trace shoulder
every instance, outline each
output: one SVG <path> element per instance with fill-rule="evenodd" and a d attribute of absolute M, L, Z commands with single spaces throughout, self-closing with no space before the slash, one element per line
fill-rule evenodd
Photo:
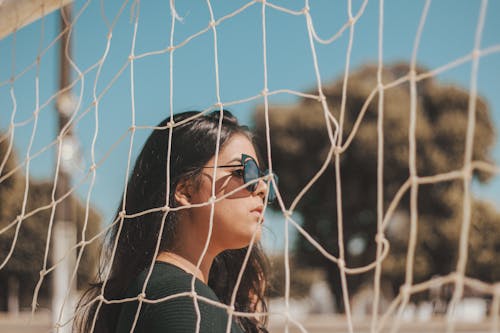
<path fill-rule="evenodd" d="M 190 293 L 192 290 L 192 284 L 193 276 L 185 272 L 176 266 L 162 262 L 156 262 L 149 278 L 145 291 L 147 299 L 158 299 L 177 294 Z M 200 295 L 215 301 L 219 301 L 212 289 L 198 279 L 195 279 L 195 292 Z M 145 270 L 139 274 L 132 288 L 138 291 L 138 294 L 142 290 L 150 270 Z"/>
<path fill-rule="evenodd" d="M 192 276 L 173 265 L 157 262 L 154 266 L 146 288 L 146 299 L 154 302 L 143 302 L 137 327 L 141 327 L 143 332 L 195 332 L 199 319 L 200 332 L 225 332 L 228 318 L 225 308 L 220 306 L 221 304 L 214 292 L 205 284 L 199 280 L 195 280 L 195 293 L 203 298 L 192 298 Z M 130 296 L 136 296 L 140 293 L 148 275 L 148 271 L 143 271 L 137 278 L 134 284 L 127 294 Z"/>

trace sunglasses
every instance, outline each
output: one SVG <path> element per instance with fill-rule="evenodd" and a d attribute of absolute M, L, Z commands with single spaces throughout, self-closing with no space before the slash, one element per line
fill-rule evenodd
<path fill-rule="evenodd" d="M 250 156 L 242 153 L 241 161 L 241 165 L 225 165 L 217 166 L 217 168 L 227 168 L 244 167 L 241 169 L 236 170 L 234 174 L 238 176 L 243 178 L 244 183 L 249 183 L 261 177 L 268 176 L 269 170 L 261 171 L 258 166 L 257 162 Z M 271 203 L 276 199 L 276 192 L 273 183 L 266 180 L 265 181 L 268 185 L 268 202 Z M 253 192 L 257 189 L 258 182 L 253 182 L 246 187 L 248 191 Z M 272 176 L 276 185 L 278 184 L 278 178 L 276 174 L 272 174 Z M 212 167 L 203 167 L 206 168 L 214 168 Z"/>

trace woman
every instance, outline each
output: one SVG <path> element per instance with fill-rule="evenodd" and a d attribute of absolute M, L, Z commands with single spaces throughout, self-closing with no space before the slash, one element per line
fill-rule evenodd
<path fill-rule="evenodd" d="M 234 310 L 248 313 L 263 312 L 267 310 L 265 298 L 267 260 L 259 244 L 264 203 L 274 199 L 274 190 L 270 189 L 264 172 L 259 169 L 256 149 L 248 128 L 239 125 L 235 117 L 228 111 L 223 112 L 217 163 L 215 157 L 220 117 L 220 111 L 202 115 L 198 112 L 187 112 L 175 115 L 172 133 L 168 127 L 169 117 L 157 126 L 166 129 L 155 129 L 142 149 L 128 183 L 126 194 L 118 209 L 117 220 L 124 216 L 123 222 L 116 223 L 110 232 L 104 253 L 105 260 L 100 270 L 98 282 L 87 291 L 78 305 L 75 325 L 76 331 L 89 332 L 120 332 L 195 332 L 198 324 L 201 332 L 226 332 L 226 326 L 230 324 L 231 332 L 265 332 L 266 319 L 258 316 L 232 316 L 231 322 L 226 308 L 215 306 L 212 300 L 230 305 L 233 291 L 249 245 L 254 240 L 249 259 L 235 298 Z M 115 300 L 140 296 L 147 281 L 144 299 L 156 300 L 181 293 L 173 298 L 155 303 L 143 301 L 138 311 L 139 300 L 107 304 L 98 299 L 104 283 L 104 299 Z M 195 277 L 195 293 L 202 297 L 196 301 L 191 295 L 193 276 Z M 216 200 L 213 211 L 210 202 L 214 182 Z M 210 233 L 210 240 L 198 269 L 197 264 L 204 251 Z M 104 268 L 110 268 L 110 278 L 105 281 Z M 170 158 L 167 157 L 170 138 L 171 142 Z M 160 250 L 155 254 L 158 240 Z M 160 209 L 168 205 L 172 210 Z M 116 252 L 112 256 L 116 241 Z M 153 262 L 152 273 L 148 276 Z M 168 158 L 171 165 L 167 169 Z M 212 228 L 210 223 L 212 213 Z"/>

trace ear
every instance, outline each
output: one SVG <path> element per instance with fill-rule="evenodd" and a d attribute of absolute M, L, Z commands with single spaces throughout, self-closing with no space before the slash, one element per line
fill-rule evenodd
<path fill-rule="evenodd" d="M 188 179 L 184 179 L 180 180 L 175 189 L 174 197 L 176 202 L 181 206 L 187 206 L 191 204 L 191 197 L 192 185 L 190 180 Z"/>

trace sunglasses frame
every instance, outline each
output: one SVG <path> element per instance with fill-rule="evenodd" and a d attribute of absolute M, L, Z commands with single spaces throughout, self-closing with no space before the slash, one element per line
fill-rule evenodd
<path fill-rule="evenodd" d="M 241 163 L 240 165 L 221 165 L 216 168 L 228 168 L 243 167 L 243 180 L 246 184 L 268 174 L 269 170 L 267 168 L 264 172 L 259 168 L 257 163 L 254 158 L 246 154 L 242 154 Z M 268 203 L 272 203 L 276 198 L 276 193 L 272 182 L 267 180 L 263 180 L 269 185 L 268 194 L 267 192 L 268 199 Z M 248 175 L 250 172 L 255 173 L 255 171 L 249 171 L 249 163 L 253 163 L 253 165 L 257 171 L 257 177 L 250 177 L 253 179 L 248 179 Z M 246 187 L 250 192 L 254 192 L 258 185 L 258 181 L 250 184 Z M 275 184 L 279 183 L 278 182 L 278 176 L 273 173 L 272 175 L 274 179 Z M 205 168 L 215 168 L 212 166 L 210 167 L 202 167 Z"/>

